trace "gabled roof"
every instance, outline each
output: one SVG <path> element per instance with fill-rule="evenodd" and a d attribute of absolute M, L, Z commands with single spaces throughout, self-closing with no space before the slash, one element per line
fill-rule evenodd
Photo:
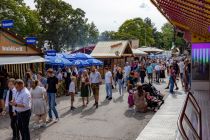
<path fill-rule="evenodd" d="M 0 34 L 2 32 L 10 36 L 16 40 L 17 40 L 17 44 L 18 42 L 20 46 L 24 46 L 31 50 L 32 50 L 38 54 L 42 55 L 43 54 L 41 50 L 41 49 L 38 48 L 37 49 L 35 45 L 31 45 L 27 44 L 26 43 L 25 39 L 21 36 L 17 34 L 9 29 L 5 29 L 0 27 Z M 1 41 L 0 43 L 1 45 Z"/>
<path fill-rule="evenodd" d="M 121 40 L 123 41 L 106 41 L 98 42 L 95 47 L 91 54 L 91 56 L 95 57 L 96 58 L 119 58 L 123 56 L 132 56 L 133 54 L 131 48 L 131 46 L 130 41 L 126 40 Z"/>

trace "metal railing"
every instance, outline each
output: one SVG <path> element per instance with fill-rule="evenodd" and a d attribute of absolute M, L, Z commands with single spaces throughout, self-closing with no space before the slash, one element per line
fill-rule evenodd
<path fill-rule="evenodd" d="M 187 95 L 183 108 L 180 115 L 178 119 L 178 128 L 181 135 L 184 140 L 190 140 L 186 132 L 186 131 L 183 126 L 183 121 L 185 120 L 186 123 L 189 127 L 192 132 L 195 139 L 198 140 L 202 140 L 202 127 L 201 114 L 201 110 L 197 102 L 191 92 L 190 91 Z M 198 130 L 196 131 L 197 130 L 193 127 L 192 123 L 186 114 L 186 109 L 189 101 L 190 103 L 191 101 L 192 106 L 194 109 L 196 113 L 198 125 Z"/>

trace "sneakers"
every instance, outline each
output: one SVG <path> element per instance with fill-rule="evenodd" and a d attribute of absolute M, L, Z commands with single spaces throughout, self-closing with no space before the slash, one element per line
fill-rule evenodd
<path fill-rule="evenodd" d="M 110 96 L 106 96 L 106 99 L 110 98 L 108 97 Z"/>
<path fill-rule="evenodd" d="M 109 97 L 108 99 L 109 101 L 112 100 L 112 97 Z"/>
<path fill-rule="evenodd" d="M 169 89 L 169 87 L 164 88 L 167 89 Z"/>
<path fill-rule="evenodd" d="M 54 121 L 54 123 L 57 123 L 59 120 L 59 118 L 56 118 Z"/>
<path fill-rule="evenodd" d="M 47 120 L 47 123 L 49 123 L 53 121 L 51 117 L 50 119 Z"/>
<path fill-rule="evenodd" d="M 35 124 L 34 123 L 33 128 L 36 129 L 40 128 L 40 125 L 39 124 Z"/>

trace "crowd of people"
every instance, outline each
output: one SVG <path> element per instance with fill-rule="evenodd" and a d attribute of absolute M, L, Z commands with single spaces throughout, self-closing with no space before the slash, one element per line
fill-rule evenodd
<path fill-rule="evenodd" d="M 79 69 L 79 70 L 75 67 L 71 68 L 65 67 L 67 68 L 54 70 L 50 67 L 45 74 L 40 71 L 36 74 L 30 69 L 27 70 L 26 75 L 23 79 L 15 79 L 7 74 L 6 70 L 2 70 L 0 74 L 0 86 L 1 104 L 5 105 L 0 112 L 2 112 L 2 116 L 5 112 L 8 112 L 11 120 L 11 127 L 13 131 L 13 140 L 20 140 L 20 133 L 23 140 L 30 140 L 29 121 L 30 121 L 31 113 L 35 115 L 35 121 L 34 128 L 46 127 L 46 124 L 53 121 L 55 122 L 59 121 L 59 115 L 56 106 L 56 97 L 65 94 L 66 96 L 70 96 L 70 110 L 74 110 L 77 108 L 74 106 L 75 96 L 78 92 L 82 99 L 82 106 L 87 107 L 89 103 L 89 98 L 92 94 L 94 98 L 94 104 L 95 108 L 98 108 L 99 102 L 99 90 L 100 86 L 103 82 L 101 74 L 96 67 Z M 119 96 L 123 96 L 128 91 L 128 107 L 140 112 L 147 112 L 149 104 L 146 100 L 151 100 L 155 102 L 159 102 L 159 99 L 154 97 L 149 93 L 144 90 L 143 85 L 148 82 L 150 84 L 157 83 L 162 84 L 168 76 L 168 85 L 166 89 L 170 88 L 170 93 L 174 94 L 174 84 L 177 91 L 178 89 L 177 80 L 180 79 L 183 86 L 187 92 L 191 86 L 191 67 L 190 62 L 187 58 L 182 58 L 178 60 L 171 59 L 167 60 L 159 59 L 157 60 L 144 58 L 140 61 L 126 62 L 125 66 L 114 65 L 113 69 L 109 67 L 104 67 L 104 81 L 106 93 L 106 100 L 112 100 L 112 93 L 113 89 L 117 89 L 119 92 Z"/>

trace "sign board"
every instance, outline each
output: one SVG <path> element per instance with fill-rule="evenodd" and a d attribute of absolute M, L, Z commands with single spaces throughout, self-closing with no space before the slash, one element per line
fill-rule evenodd
<path fill-rule="evenodd" d="M 47 52 L 46 50 L 46 55 L 49 56 L 56 56 L 56 51 L 54 50 L 48 50 Z"/>
<path fill-rule="evenodd" d="M 35 37 L 27 37 L 26 39 L 26 43 L 32 45 L 36 44 L 37 38 Z"/>
<path fill-rule="evenodd" d="M 21 47 L 11 46 L 0 46 L 1 51 L 4 52 L 23 52 L 24 51 L 23 47 L 19 46 Z"/>
<path fill-rule="evenodd" d="M 14 21 L 12 20 L 2 20 L 1 25 L 2 23 L 1 27 L 4 28 L 13 28 L 14 26 Z"/>

